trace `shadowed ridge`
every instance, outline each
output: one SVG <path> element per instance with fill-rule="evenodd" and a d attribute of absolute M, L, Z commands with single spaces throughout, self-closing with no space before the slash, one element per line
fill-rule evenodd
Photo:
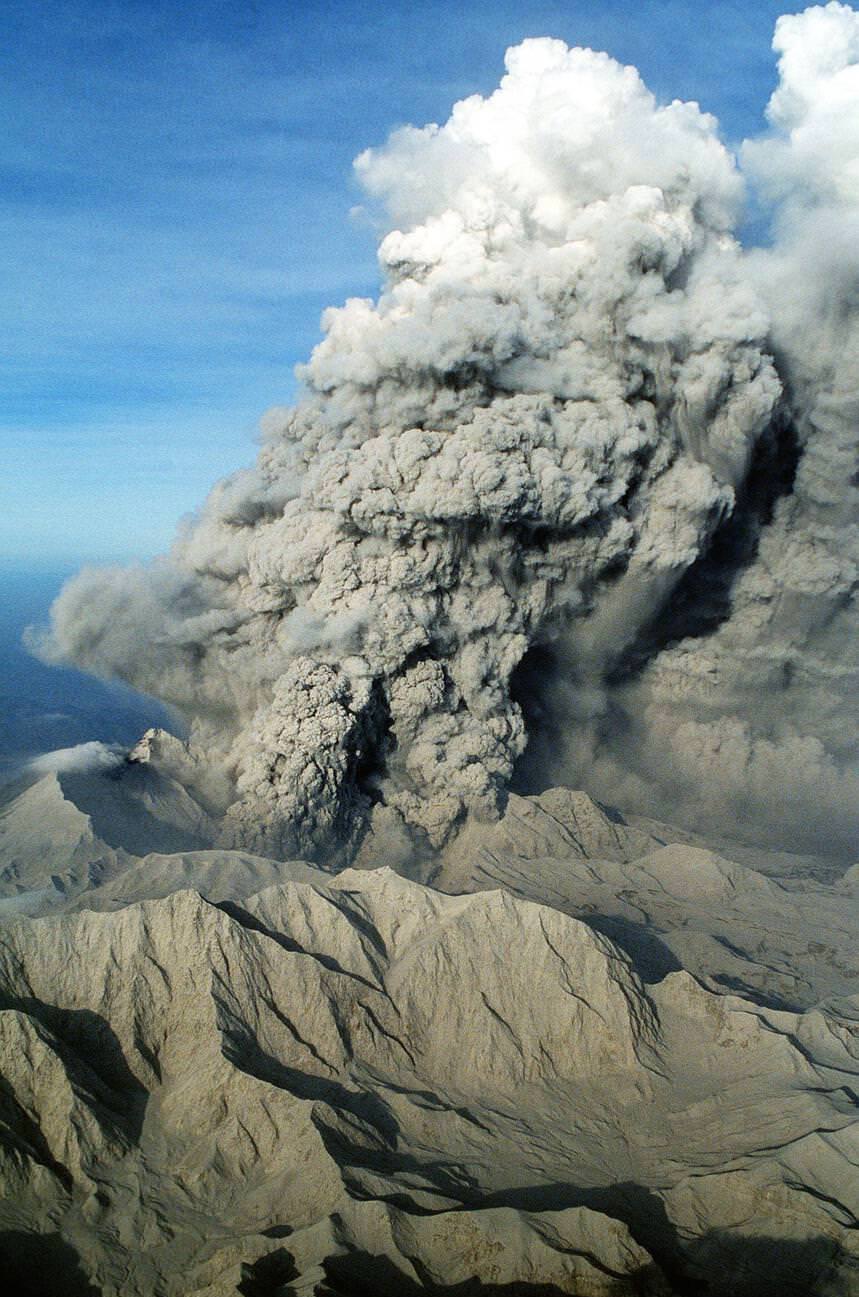
<path fill-rule="evenodd" d="M 6 1292 L 12 1297 L 101 1297 L 101 1291 L 91 1283 L 82 1267 L 79 1254 L 71 1244 L 57 1233 L 37 1234 L 19 1230 L 5 1230 L 0 1233 L 0 1267 Z"/>

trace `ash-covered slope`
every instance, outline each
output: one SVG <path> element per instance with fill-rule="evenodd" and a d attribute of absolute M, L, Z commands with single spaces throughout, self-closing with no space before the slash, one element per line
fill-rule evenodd
<path fill-rule="evenodd" d="M 500 892 L 446 897 L 384 871 L 344 873 L 324 886 L 287 884 L 221 909 L 189 891 L 117 911 L 17 922 L 1 935 L 4 1229 L 58 1235 L 102 1294 L 225 1294 L 274 1274 L 270 1291 L 406 1293 L 511 1284 L 582 1294 L 695 1291 L 694 1281 L 719 1278 L 721 1292 L 856 1292 L 859 1131 L 850 1087 L 859 1065 L 850 1002 L 837 1018 L 772 1010 L 706 990 L 684 971 L 645 986 L 618 947 L 573 918 Z"/>
<path fill-rule="evenodd" d="M 634 72 L 599 54 L 538 39 L 512 50 L 500 89 L 457 105 L 445 126 L 403 131 L 358 162 L 369 191 L 389 204 L 381 298 L 330 312 L 297 408 L 271 416 L 257 467 L 219 486 L 166 559 L 145 570 L 84 572 L 60 595 L 46 652 L 159 693 L 189 717 L 191 743 L 154 731 L 108 769 L 54 768 L 5 805 L 0 816 L 0 1253 L 20 1290 L 145 1296 L 441 1294 L 856 1297 L 859 1292 L 859 979 L 855 867 L 859 823 L 856 437 L 859 13 L 835 2 L 779 22 L 780 85 L 769 106 L 773 131 L 744 155 L 784 199 L 772 248 L 747 255 L 733 239 L 743 182 L 712 121 L 694 104 L 657 105 Z M 546 779 L 572 767 L 592 795 L 623 806 L 630 818 Z"/>
<path fill-rule="evenodd" d="M 59 768 L 40 775 L 38 766 L 7 793 L 0 811 L 0 922 L 19 913 L 34 915 L 78 908 L 110 909 L 128 902 L 165 896 L 186 887 L 193 887 L 214 901 L 238 900 L 276 882 L 317 878 L 321 871 L 301 861 L 283 861 L 215 846 L 220 834 L 216 801 L 217 785 L 206 770 L 194 768 L 186 744 L 163 731 L 149 731 L 124 758 L 114 753 L 111 762 L 101 769 L 77 748 L 52 755 L 45 763 Z"/>
<path fill-rule="evenodd" d="M 27 1292 L 29 1259 L 39 1238 L 42 1292 L 72 1270 L 101 1294 L 380 1293 L 483 1291 L 493 1283 L 561 1293 L 692 1293 L 717 1276 L 726 1295 L 762 1297 L 774 1273 L 784 1293 L 838 1297 L 859 1291 L 852 1261 L 857 1022 L 855 952 L 859 939 L 851 873 L 837 886 L 810 877 L 807 858 L 769 878 L 664 825 L 635 826 L 583 794 L 556 788 L 535 798 L 513 797 L 497 825 L 472 825 L 434 866 L 435 891 L 370 865 L 339 874 L 222 849 L 119 857 L 95 868 L 104 843 L 79 831 L 89 820 L 62 798 L 53 847 L 25 878 L 7 870 L 0 954 L 3 1206 L 0 1210 L 0 1253 Z M 42 840 L 50 842 L 58 783 L 47 776 L 6 808 L 6 847 L 20 854 L 32 843 L 34 799 L 42 808 Z M 109 770 L 96 802 L 127 795 Z M 15 919 L 21 900 L 57 917 Z"/>
<path fill-rule="evenodd" d="M 0 810 L 0 897 L 19 898 L 22 904 L 29 893 L 33 905 L 45 904 L 111 880 L 139 858 L 152 853 L 198 852 L 208 847 L 217 836 L 216 811 L 205 790 L 177 760 L 187 753 L 182 742 L 160 731 L 150 731 L 125 758 L 114 752 L 106 763 L 83 748 L 52 754 L 31 766 L 16 784 L 7 789 Z M 41 774 L 41 765 L 56 767 Z"/>
<path fill-rule="evenodd" d="M 659 976 L 682 967 L 712 989 L 735 989 L 759 1003 L 801 1010 L 852 996 L 858 987 L 859 909 L 855 902 L 855 868 L 836 879 L 825 861 L 762 854 L 767 873 L 740 862 L 755 857 L 748 849 L 724 840 L 712 845 L 665 824 L 651 824 L 648 833 L 582 794 L 558 788 L 534 798 L 511 797 L 502 821 L 457 843 L 433 877 L 433 884 L 444 891 L 461 892 L 499 888 L 576 915 L 620 943 L 646 975 Z"/>

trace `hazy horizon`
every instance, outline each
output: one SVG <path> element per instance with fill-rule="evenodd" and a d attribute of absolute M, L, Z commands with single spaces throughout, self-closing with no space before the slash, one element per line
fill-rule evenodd
<path fill-rule="evenodd" d="M 131 746 L 150 725 L 167 725 L 176 730 L 177 724 L 162 705 L 115 682 L 108 683 L 69 667 L 49 666 L 32 655 L 22 643 L 25 628 L 46 625 L 49 607 L 65 580 L 75 569 L 73 565 L 21 564 L 0 566 L 0 776 L 17 773 L 25 761 L 46 751 L 69 747 L 94 740 Z"/>

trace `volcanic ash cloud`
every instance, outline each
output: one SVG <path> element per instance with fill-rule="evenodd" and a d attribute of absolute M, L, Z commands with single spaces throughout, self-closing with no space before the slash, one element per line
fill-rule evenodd
<path fill-rule="evenodd" d="M 367 192 L 390 213 L 378 254 L 385 283 L 378 302 L 354 299 L 324 316 L 325 336 L 301 374 L 305 393 L 296 408 L 267 415 L 258 465 L 216 487 L 198 519 L 181 534 L 169 556 L 149 569 L 85 571 L 68 585 L 55 606 L 51 652 L 162 697 L 191 719 L 191 740 L 228 769 L 234 790 L 224 821 L 224 839 L 257 849 L 325 858 L 353 848 L 370 822 L 438 848 L 467 817 L 494 818 L 527 739 L 524 715 L 511 694 L 511 678 L 528 651 L 578 624 L 600 626 L 582 652 L 592 678 L 650 621 L 731 514 L 759 440 L 769 438 L 782 387 L 767 349 L 769 314 L 733 236 L 743 182 L 711 119 L 692 103 L 658 106 L 634 70 L 594 52 L 539 38 L 508 51 L 506 75 L 494 95 L 458 102 L 446 125 L 403 130 L 356 162 Z"/>
<path fill-rule="evenodd" d="M 786 390 L 793 465 L 785 464 L 785 445 L 758 481 L 747 481 L 731 537 L 698 566 L 703 579 L 663 615 L 662 640 L 640 674 L 619 671 L 604 693 L 601 720 L 567 728 L 563 766 L 584 772 L 592 792 L 652 813 L 694 820 L 701 828 L 743 832 L 778 845 L 856 858 L 859 835 L 859 627 L 855 596 L 859 579 L 859 12 L 834 2 L 779 19 L 773 44 L 779 56 L 779 83 L 767 109 L 771 132 L 743 148 L 744 169 L 776 204 L 774 245 L 748 254 L 744 268 L 771 312 L 771 344 Z M 577 657 L 575 632 L 568 655 Z M 612 732 L 605 718 L 620 717 Z"/>

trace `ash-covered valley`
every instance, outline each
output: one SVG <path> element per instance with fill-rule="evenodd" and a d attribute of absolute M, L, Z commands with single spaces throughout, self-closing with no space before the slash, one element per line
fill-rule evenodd
<path fill-rule="evenodd" d="M 859 13 L 836 2 L 778 21 L 779 84 L 768 106 L 769 130 L 733 155 L 696 103 L 658 104 L 636 72 L 605 55 L 538 38 L 511 49 L 499 89 L 458 102 L 445 125 L 403 129 L 357 160 L 358 174 L 384 217 L 381 296 L 329 311 L 295 408 L 269 412 L 257 465 L 219 484 L 164 558 L 146 567 L 85 570 L 66 584 L 32 650 L 158 697 L 184 720 L 184 738 L 153 729 L 128 751 L 94 742 L 36 758 L 4 788 L 0 820 L 0 1253 L 16 1292 L 117 1295 L 612 1294 L 838 1297 L 859 1292 L 859 816 L 857 576 L 859 554 Z M 736 236 L 749 183 L 773 204 L 772 238 L 745 249 Z"/>

